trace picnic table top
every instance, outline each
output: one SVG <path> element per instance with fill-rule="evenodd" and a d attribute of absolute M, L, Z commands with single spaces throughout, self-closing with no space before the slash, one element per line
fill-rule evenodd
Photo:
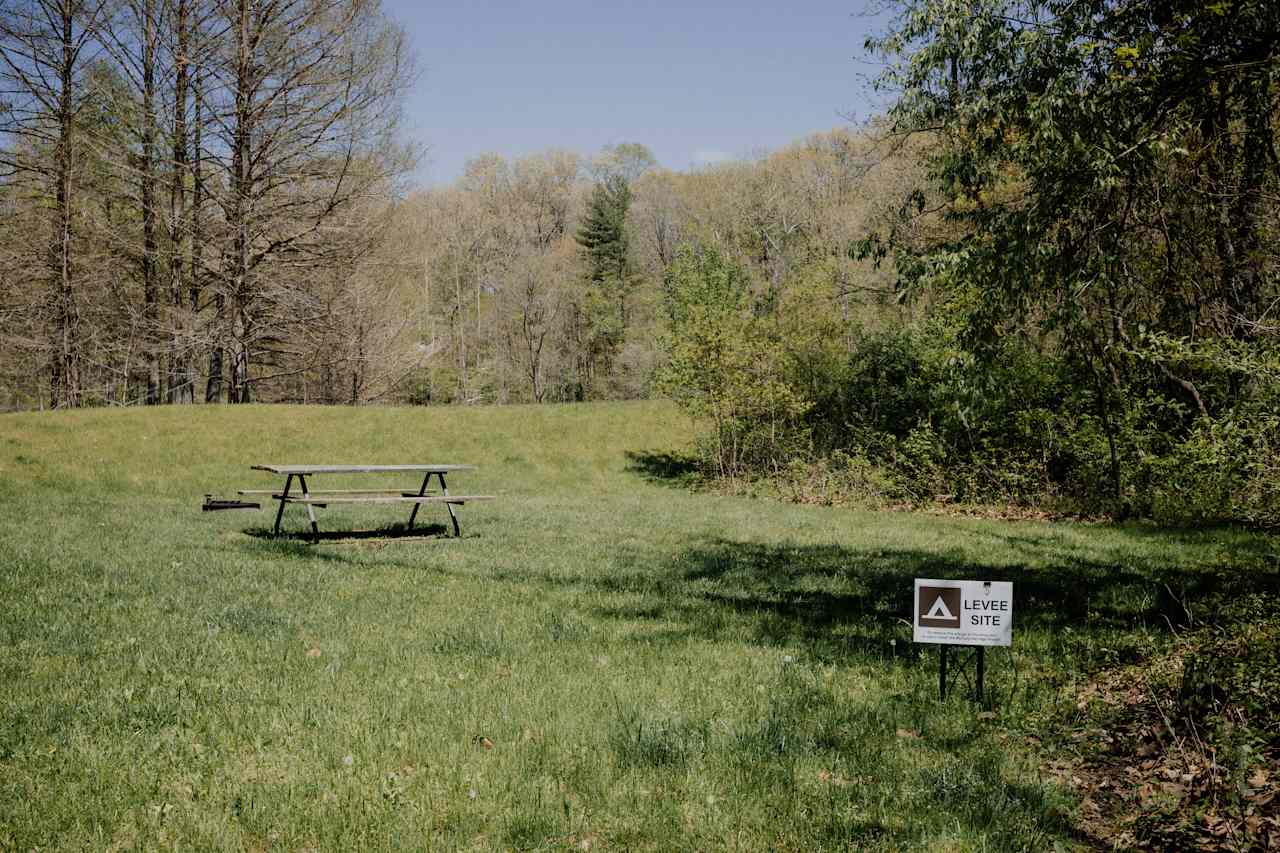
<path fill-rule="evenodd" d="M 393 472 L 420 472 L 437 473 L 464 470 L 472 470 L 476 467 L 472 465 L 444 464 L 403 464 L 381 465 L 347 465 L 315 464 L 313 465 L 253 465 L 250 469 L 264 471 L 284 475 L 305 475 L 321 473 L 370 473 Z"/>

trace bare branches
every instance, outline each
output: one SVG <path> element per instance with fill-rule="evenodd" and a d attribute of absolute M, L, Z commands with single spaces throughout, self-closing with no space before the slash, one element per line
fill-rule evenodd
<path fill-rule="evenodd" d="M 395 182 L 412 161 L 396 142 L 401 97 L 413 74 L 403 31 L 370 3 L 333 0 L 0 0 L 0 200 L 21 205 L 44 235 L 25 259 L 12 265 L 44 280 L 45 298 L 24 305 L 20 320 L 25 334 L 5 337 L 12 349 L 28 338 L 46 342 L 28 351 L 53 388 L 51 405 L 76 405 L 86 385 L 101 384 L 92 399 L 190 402 L 203 369 L 208 399 L 222 397 L 224 368 L 232 366 L 229 399 L 248 400 L 254 387 L 277 384 L 323 365 L 310 350 L 267 354 L 272 341 L 308 338 L 307 322 L 340 324 L 335 313 L 314 310 L 315 290 L 349 286 L 381 236 L 379 210 L 390 203 Z M 285 362 L 261 374 L 253 368 L 256 357 Z"/>

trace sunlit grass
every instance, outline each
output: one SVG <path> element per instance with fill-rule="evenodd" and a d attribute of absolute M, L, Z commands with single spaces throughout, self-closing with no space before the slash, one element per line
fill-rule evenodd
<path fill-rule="evenodd" d="M 1025 740 L 1074 677 L 1163 641 L 1171 602 L 1214 602 L 1226 579 L 1275 572 L 1270 540 L 1226 531 L 1167 535 L 1141 528 L 1005 523 L 801 506 L 688 492 L 651 475 L 690 445 L 689 423 L 664 404 L 471 409 L 196 408 L 0 417 L 0 828 L 0 849 L 154 847 L 321 849 L 526 848 L 712 849 L 727 848 L 1044 849 L 1070 837 L 1073 802 L 1038 771 Z M 251 463 L 466 462 L 480 467 L 450 480 L 451 490 L 498 495 L 497 501 L 462 508 L 462 539 L 445 537 L 443 508 L 424 507 L 419 535 L 270 540 L 271 512 L 201 514 L 201 496 L 275 485 Z M 979 718 L 963 696 L 938 704 L 933 651 L 912 647 L 905 623 L 913 576 L 1005 578 L 1016 582 L 1015 650 L 990 656 L 996 716 Z M 381 506 L 320 511 L 322 531 L 393 530 L 408 508 Z M 329 479 L 332 489 L 387 484 L 384 478 Z M 306 513 L 286 512 L 286 529 L 301 534 Z"/>

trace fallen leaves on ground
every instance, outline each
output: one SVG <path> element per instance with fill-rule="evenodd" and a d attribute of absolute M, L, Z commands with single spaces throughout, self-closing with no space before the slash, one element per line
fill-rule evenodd
<path fill-rule="evenodd" d="M 1184 649 L 1180 647 L 1161 659 L 1105 672 L 1077 691 L 1072 706 L 1090 724 L 1066 734 L 1062 748 L 1043 768 L 1080 795 L 1079 828 L 1093 844 L 1113 849 L 1192 849 L 1218 851 L 1280 850 L 1280 751 L 1264 748 L 1251 755 L 1245 767 L 1196 722 L 1181 715 L 1168 691 L 1152 686 L 1153 677 L 1167 685 L 1181 668 Z"/>

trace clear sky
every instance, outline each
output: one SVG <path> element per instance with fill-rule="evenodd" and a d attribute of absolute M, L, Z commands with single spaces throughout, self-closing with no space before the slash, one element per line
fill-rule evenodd
<path fill-rule="evenodd" d="M 574 0 L 482 0 L 437 4 L 406 0 L 384 0 L 384 9 L 406 26 L 423 72 L 406 105 L 407 134 L 428 149 L 417 179 L 426 184 L 449 183 L 461 174 L 466 160 L 486 152 L 520 156 L 554 147 L 590 155 L 609 143 L 638 142 L 648 146 L 664 167 L 681 170 L 780 147 L 808 134 L 842 125 L 850 114 L 863 118 L 877 106 L 867 81 L 877 71 L 862 54 L 866 34 L 882 29 L 884 19 L 867 13 L 864 0 L 800 0 L 798 4 L 744 0 L 735 3 L 667 0 L 621 2 Z"/>

